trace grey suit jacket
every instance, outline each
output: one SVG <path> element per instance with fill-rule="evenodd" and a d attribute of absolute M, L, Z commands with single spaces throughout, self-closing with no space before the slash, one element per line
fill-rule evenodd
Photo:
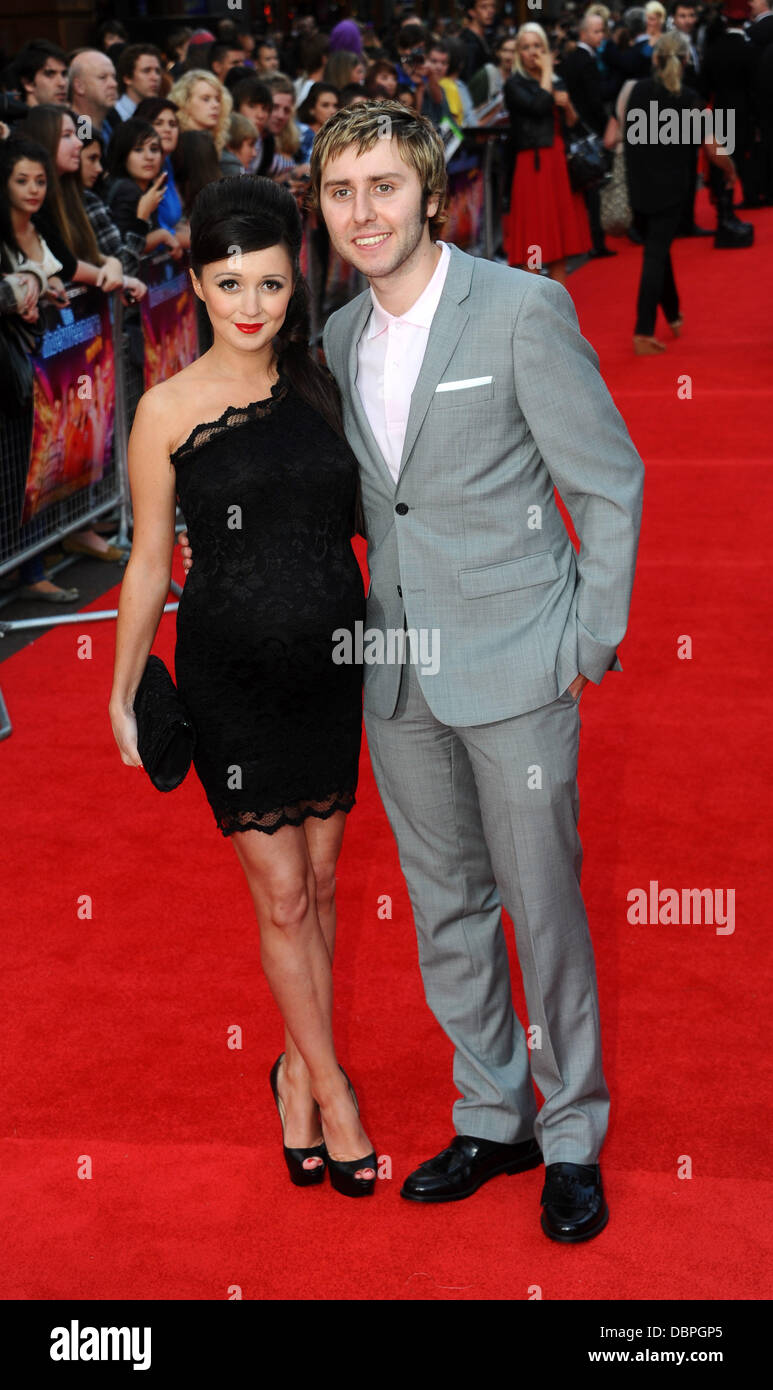
<path fill-rule="evenodd" d="M 323 339 L 326 360 L 342 392 L 346 436 L 359 461 L 371 580 L 367 606 L 367 629 L 436 629 L 439 641 L 438 671 L 422 674 L 422 690 L 433 713 L 445 724 L 464 726 L 500 720 L 533 709 L 557 697 L 580 671 L 597 684 L 608 669 L 622 669 L 615 650 L 626 629 L 638 541 L 644 467 L 598 370 L 598 355 L 580 333 L 573 302 L 566 289 L 548 279 L 470 256 L 451 245 L 451 261 L 412 398 L 398 482 L 396 487 L 368 423 L 356 383 L 358 342 L 373 307 L 369 290 L 329 317 Z M 400 665 L 365 664 L 365 709 L 387 718 L 393 714 L 399 687 Z M 582 543 L 577 556 L 553 497 L 556 485 Z"/>

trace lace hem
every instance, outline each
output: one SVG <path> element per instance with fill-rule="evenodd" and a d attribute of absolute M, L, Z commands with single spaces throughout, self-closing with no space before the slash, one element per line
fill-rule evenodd
<path fill-rule="evenodd" d="M 335 792 L 326 797 L 305 799 L 261 813 L 251 811 L 215 812 L 218 827 L 224 836 L 252 829 L 271 834 L 285 825 L 299 826 L 308 816 L 326 820 L 338 811 L 349 812 L 355 804 L 355 790 L 351 789 L 343 792 Z"/>

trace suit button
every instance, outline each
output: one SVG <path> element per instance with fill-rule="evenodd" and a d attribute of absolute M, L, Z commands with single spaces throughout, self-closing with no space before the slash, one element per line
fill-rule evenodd
<path fill-rule="evenodd" d="M 402 502 L 396 505 L 395 510 L 398 515 L 405 515 L 409 511 L 409 507 L 404 503 Z"/>
<path fill-rule="evenodd" d="M 402 597 L 402 589 L 400 585 L 397 586 L 397 591 L 399 596 Z"/>

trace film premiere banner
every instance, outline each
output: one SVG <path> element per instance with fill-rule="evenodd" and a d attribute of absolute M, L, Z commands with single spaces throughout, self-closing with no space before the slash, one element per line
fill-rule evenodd
<path fill-rule="evenodd" d="M 47 304 L 42 310 L 44 329 L 40 350 L 32 359 L 34 370 L 33 398 L 34 419 L 29 468 L 20 524 L 24 525 L 47 507 L 92 484 L 99 482 L 111 465 L 115 402 L 115 371 L 110 298 L 93 287 L 71 286 L 68 290 L 68 306 L 60 309 Z"/>
<path fill-rule="evenodd" d="M 195 299 L 190 281 L 187 258 L 173 260 L 164 252 L 143 262 L 140 273 L 149 290 L 140 303 L 144 349 L 144 389 L 148 390 L 155 384 L 172 376 L 195 359 L 198 352 Z"/>

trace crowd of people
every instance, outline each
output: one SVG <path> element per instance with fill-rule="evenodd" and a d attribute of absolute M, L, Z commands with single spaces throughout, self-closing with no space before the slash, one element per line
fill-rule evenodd
<path fill-rule="evenodd" d="M 313 16 L 297 17 L 289 34 L 263 27 L 259 33 L 228 17 L 209 29 L 159 27 L 155 42 L 137 41 L 117 19 L 103 22 L 93 45 L 69 53 L 37 36 L 7 61 L 2 76 L 0 139 L 0 316 L 34 324 L 42 301 L 63 304 L 66 283 L 91 285 L 135 303 L 142 298 L 141 257 L 161 245 L 179 259 L 190 245 L 190 215 L 199 190 L 220 177 L 257 174 L 287 185 L 301 207 L 307 199 L 310 155 L 316 136 L 336 109 L 392 98 L 426 116 L 446 139 L 490 123 L 502 129 L 493 166 L 497 205 L 497 259 L 564 281 L 569 257 L 608 257 L 599 181 L 577 188 L 570 177 L 569 157 L 574 136 L 590 133 L 612 155 L 623 147 L 631 212 L 628 235 L 645 246 L 634 339 L 637 353 L 664 351 L 653 330 L 659 303 L 676 335 L 682 324 L 669 249 L 674 236 L 714 233 L 696 225 L 694 209 L 699 167 L 697 148 L 634 148 L 624 138 L 625 112 L 651 103 L 690 109 L 711 105 L 734 113 L 733 158 L 711 136 L 703 142 L 718 222 L 717 245 L 743 244 L 747 231 L 734 212 L 732 187 L 738 179 L 746 208 L 773 204 L 773 13 L 766 0 L 749 0 L 749 23 L 727 18 L 719 5 L 676 0 L 668 10 L 657 0 L 623 11 L 600 4 L 568 8 L 553 22 L 516 24 L 493 0 L 477 0 L 456 17 L 430 21 L 417 10 L 396 4 L 391 23 L 382 31 L 349 17 L 324 33 Z M 24 564 L 21 578 L 29 596 L 60 603 L 78 595 L 47 580 L 40 556 Z M 69 547 L 102 559 L 120 558 L 100 533 L 92 528 L 69 538 Z M 317 255 L 326 266 L 329 244 L 324 223 L 309 215 Z"/>

